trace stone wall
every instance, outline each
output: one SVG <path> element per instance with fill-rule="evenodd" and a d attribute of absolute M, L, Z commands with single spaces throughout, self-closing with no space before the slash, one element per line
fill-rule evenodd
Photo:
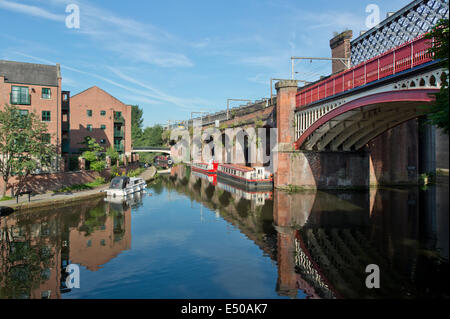
<path fill-rule="evenodd" d="M 293 151 L 291 152 L 279 152 L 278 156 L 279 166 L 278 164 L 279 171 L 275 172 L 275 180 L 280 182 L 275 182 L 276 188 L 283 189 L 293 188 L 308 189 L 334 189 L 357 188 L 368 188 L 369 184 L 369 155 L 365 152 L 317 152 Z M 277 178 L 278 173 L 288 172 L 283 178 Z M 282 165 L 287 165 L 289 168 L 283 170 Z"/>
<path fill-rule="evenodd" d="M 440 170 L 446 170 L 448 173 L 449 167 L 449 135 L 444 133 L 442 129 L 436 129 L 436 168 Z"/>

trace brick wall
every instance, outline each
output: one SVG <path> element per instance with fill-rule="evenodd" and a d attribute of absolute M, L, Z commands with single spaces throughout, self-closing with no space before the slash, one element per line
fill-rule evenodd
<path fill-rule="evenodd" d="M 51 140 L 52 144 L 57 145 L 57 138 L 60 145 L 61 141 L 61 85 L 61 79 L 58 80 L 59 86 L 57 87 L 45 85 L 27 84 L 4 83 L 5 79 L 4 76 L 0 76 L 0 108 L 3 108 L 5 104 L 10 104 L 10 95 L 12 91 L 12 86 L 28 87 L 29 93 L 31 97 L 31 105 L 15 105 L 22 110 L 28 110 L 29 113 L 35 113 L 40 120 L 42 120 L 42 111 L 50 111 L 50 121 L 45 122 L 48 128 L 48 132 L 51 136 Z M 49 88 L 51 91 L 51 99 L 42 99 L 42 88 Z"/>
<path fill-rule="evenodd" d="M 60 172 L 62 173 L 43 174 L 31 175 L 27 178 L 24 189 L 30 189 L 33 193 L 40 194 L 59 189 L 72 185 L 88 183 L 94 181 L 97 177 L 101 176 L 108 180 L 111 173 L 110 169 L 106 169 L 104 172 L 100 173 L 92 171 Z M 125 167 L 119 167 L 119 174 L 126 173 L 139 167 L 139 163 L 133 163 Z M 17 178 L 14 177 L 9 180 L 7 191 L 7 195 L 11 195 L 11 186 L 17 187 Z M 4 180 L 0 180 L 0 189 L 2 189 L 4 184 Z"/>
<path fill-rule="evenodd" d="M 347 30 L 335 36 L 334 38 L 330 40 L 330 46 L 332 53 L 332 58 L 350 58 L 351 54 L 351 39 L 353 34 L 351 30 Z M 338 60 L 334 60 L 332 63 L 332 74 L 340 72 L 346 70 L 345 64 Z"/>
<path fill-rule="evenodd" d="M 82 146 L 81 144 L 86 136 L 94 137 L 98 143 L 106 149 L 114 144 L 114 112 L 122 112 L 122 116 L 125 120 L 124 129 L 124 145 L 125 153 L 129 154 L 131 151 L 131 106 L 126 105 L 98 87 L 94 86 L 82 92 L 71 97 L 70 114 L 70 147 L 72 151 L 76 151 Z M 92 131 L 87 131 L 87 125 L 92 125 Z M 92 110 L 92 116 L 87 115 L 88 110 Z M 99 143 L 102 139 L 106 140 L 104 144 Z M 105 115 L 101 115 L 101 111 L 105 111 Z M 105 125 L 106 129 L 102 129 L 101 125 Z"/>

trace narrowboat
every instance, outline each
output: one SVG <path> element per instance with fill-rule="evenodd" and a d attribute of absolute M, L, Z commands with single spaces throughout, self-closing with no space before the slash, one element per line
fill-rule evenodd
<path fill-rule="evenodd" d="M 154 165 L 157 166 L 164 168 L 168 168 L 172 167 L 173 163 L 173 161 L 171 157 L 167 155 L 159 155 L 154 158 Z"/>
<path fill-rule="evenodd" d="M 264 205 L 266 200 L 273 200 L 273 194 L 272 190 L 267 190 L 251 191 L 247 189 L 244 189 L 235 185 L 233 186 L 226 183 L 218 182 L 217 187 L 235 195 L 237 199 L 243 198 L 250 201 L 254 202 L 256 206 Z"/>
<path fill-rule="evenodd" d="M 215 174 L 207 174 L 193 170 L 192 175 L 200 178 L 203 179 L 207 180 L 207 181 L 215 186 L 217 183 L 217 175 Z"/>
<path fill-rule="evenodd" d="M 218 164 L 217 174 L 218 178 L 232 184 L 243 186 L 247 189 L 254 190 L 267 190 L 273 188 L 273 180 L 272 175 L 263 167 L 247 167 L 242 165 L 232 164 Z"/>
<path fill-rule="evenodd" d="M 119 176 L 113 178 L 108 189 L 104 190 L 107 194 L 107 196 L 118 197 L 125 197 L 128 195 L 144 190 L 147 186 L 145 180 L 141 178 L 130 178 L 126 176 Z"/>
<path fill-rule="evenodd" d="M 206 174 L 216 174 L 218 167 L 219 164 L 214 162 L 209 162 L 211 163 L 191 163 L 191 168 L 194 172 L 195 171 Z"/>

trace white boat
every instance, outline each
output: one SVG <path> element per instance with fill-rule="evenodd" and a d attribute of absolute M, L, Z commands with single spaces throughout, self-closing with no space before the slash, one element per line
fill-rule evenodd
<path fill-rule="evenodd" d="M 147 187 L 145 180 L 141 178 L 130 178 L 126 176 L 121 176 L 113 178 L 108 189 L 104 190 L 107 194 L 107 196 L 116 197 L 125 197 L 131 194 L 142 191 Z"/>

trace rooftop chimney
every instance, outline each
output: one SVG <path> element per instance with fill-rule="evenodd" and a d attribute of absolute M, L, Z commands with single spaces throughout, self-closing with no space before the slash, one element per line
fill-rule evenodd
<path fill-rule="evenodd" d="M 344 59 L 350 58 L 351 54 L 351 44 L 350 42 L 353 35 L 352 30 L 347 30 L 337 35 L 330 40 L 330 46 L 332 53 L 332 58 L 346 58 Z M 345 61 L 333 60 L 332 63 L 332 74 L 337 73 L 343 71 L 347 69 L 345 65 L 344 66 Z"/>

